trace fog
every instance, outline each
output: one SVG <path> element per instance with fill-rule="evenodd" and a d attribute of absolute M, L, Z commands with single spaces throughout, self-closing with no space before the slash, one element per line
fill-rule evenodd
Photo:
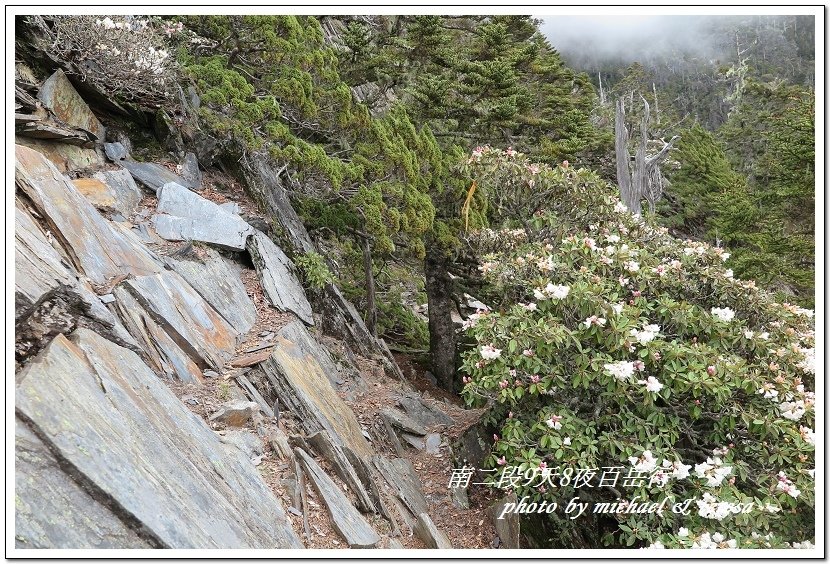
<path fill-rule="evenodd" d="M 551 43 L 569 63 L 582 68 L 592 67 L 598 61 L 612 60 L 627 63 L 646 60 L 654 57 L 683 56 L 714 60 L 725 55 L 730 46 L 723 44 L 724 35 L 713 33 L 715 29 L 740 21 L 743 17 L 717 16 L 541 16 L 536 16 L 544 22 L 541 28 Z"/>

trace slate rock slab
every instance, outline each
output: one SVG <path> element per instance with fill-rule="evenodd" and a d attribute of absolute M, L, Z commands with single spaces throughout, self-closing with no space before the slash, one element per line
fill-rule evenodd
<path fill-rule="evenodd" d="M 127 148 L 121 142 L 114 142 L 110 143 L 104 143 L 104 151 L 107 158 L 113 162 L 117 162 L 126 159 L 129 155 Z"/>
<path fill-rule="evenodd" d="M 250 399 L 258 404 L 259 408 L 266 417 L 271 418 L 275 417 L 272 409 L 256 387 L 244 374 L 238 374 L 234 376 L 236 381 Z"/>
<path fill-rule="evenodd" d="M 389 421 L 392 426 L 404 432 L 419 436 L 427 435 L 427 430 L 407 415 L 401 411 L 393 408 L 384 408 L 381 412 L 381 416 Z"/>
<path fill-rule="evenodd" d="M 201 368 L 211 368 L 221 373 L 223 365 L 232 355 L 236 345 L 237 333 L 181 276 L 170 270 L 151 276 L 140 276 L 123 281 L 122 285 L 165 331 L 178 346 Z"/>
<path fill-rule="evenodd" d="M 96 172 L 93 176 L 93 178 L 103 183 L 107 188 L 108 192 L 116 202 L 114 207 L 123 214 L 128 217 L 135 213 L 141 200 L 143 195 L 140 188 L 136 184 L 131 175 L 125 170 L 108 170 Z"/>
<path fill-rule="evenodd" d="M 339 477 L 354 495 L 356 500 L 356 507 L 364 513 L 378 513 L 369 493 L 366 489 L 352 464 L 342 448 L 334 443 L 326 431 L 321 431 L 307 438 L 308 442 L 312 447 L 323 459 L 329 463 Z"/>
<path fill-rule="evenodd" d="M 105 137 L 105 129 L 75 89 L 63 71 L 59 69 L 44 82 L 39 91 L 38 98 L 56 117 L 65 123 L 91 133 L 100 143 Z"/>
<path fill-rule="evenodd" d="M 430 427 L 434 425 L 451 425 L 455 422 L 450 416 L 426 402 L 417 394 L 406 394 L 398 400 L 399 404 L 409 417 L 424 427 Z"/>
<path fill-rule="evenodd" d="M 59 172 L 71 172 L 101 165 L 103 161 L 97 152 L 93 149 L 65 143 L 59 143 L 20 136 L 15 136 L 15 144 L 28 147 L 42 154 L 55 165 Z"/>
<path fill-rule="evenodd" d="M 255 306 L 242 283 L 239 270 L 233 268 L 230 262 L 213 249 L 206 249 L 207 258 L 203 260 L 181 260 L 167 259 L 167 264 L 187 281 L 240 335 L 248 332 L 256 322 L 257 314 Z"/>
<path fill-rule="evenodd" d="M 19 419 L 15 417 L 15 546 L 19 549 L 58 548 L 111 548 L 155 548 L 151 544 L 123 522 L 62 471 L 57 460 L 44 443 Z"/>
<path fill-rule="evenodd" d="M 360 425 L 352 411 L 338 395 L 318 359 L 323 347 L 315 341 L 301 322 L 294 321 L 280 330 L 274 340 L 275 346 L 270 357 L 259 365 L 264 374 L 275 390 L 281 406 L 290 411 L 306 435 L 311 435 L 322 430 L 326 430 L 335 444 L 347 446 L 359 456 L 364 457 L 371 455 L 373 451 L 362 434 Z"/>
<path fill-rule="evenodd" d="M 91 283 L 108 290 L 114 280 L 127 275 L 148 275 L 161 271 L 163 267 L 157 257 L 139 242 L 113 227 L 56 167 L 41 154 L 29 148 L 17 145 L 15 149 L 15 185 L 26 194 L 46 221 L 52 233 L 62 245 L 78 270 L 87 276 Z"/>
<path fill-rule="evenodd" d="M 502 514 L 505 505 L 509 503 L 517 504 L 517 497 L 515 493 L 511 493 L 504 498 L 496 502 L 487 509 L 487 513 L 494 525 L 497 534 L 501 542 L 500 547 L 507 549 L 520 549 L 520 543 L 519 538 L 520 532 L 520 513 L 512 512 L 505 513 L 502 519 L 497 518 Z"/>
<path fill-rule="evenodd" d="M 191 152 L 187 152 L 179 164 L 178 169 L 182 178 L 187 182 L 186 186 L 194 190 L 199 190 L 203 189 L 202 182 L 202 174 L 199 168 L 199 163 L 195 154 Z"/>
<path fill-rule="evenodd" d="M 420 513 L 412 533 L 424 542 L 428 549 L 453 549 L 452 545 L 447 535 L 437 528 L 427 513 Z"/>
<path fill-rule="evenodd" d="M 158 192 L 158 214 L 153 216 L 152 220 L 157 234 L 164 239 L 178 241 L 200 241 L 233 250 L 245 250 L 248 237 L 253 234 L 253 228 L 237 216 L 226 211 L 216 204 L 194 193 L 178 183 L 171 182 L 164 185 Z"/>
<path fill-rule="evenodd" d="M 157 375 L 170 379 L 179 380 L 184 382 L 197 383 L 202 382 L 202 370 L 190 356 L 171 337 L 162 326 L 158 324 L 153 316 L 135 297 L 128 289 L 121 285 L 112 290 L 115 298 L 114 307 L 127 330 L 141 345 L 144 359 Z"/>
<path fill-rule="evenodd" d="M 40 348 L 58 333 L 71 331 L 78 326 L 90 328 L 133 350 L 139 350 L 139 345 L 127 331 L 114 314 L 107 309 L 87 284 L 78 279 L 78 274 L 50 244 L 45 233 L 17 199 L 15 204 L 15 336 L 19 346 Z"/>
<path fill-rule="evenodd" d="M 312 308 L 296 275 L 293 263 L 269 237 L 260 231 L 256 231 L 250 239 L 247 247 L 256 268 L 265 296 L 273 306 L 281 311 L 289 311 L 295 313 L 306 325 L 314 325 Z"/>
<path fill-rule="evenodd" d="M 113 515 L 134 530 L 140 530 L 152 545 L 170 548 L 303 548 L 281 506 L 249 460 L 239 450 L 226 448 L 200 418 L 191 413 L 134 353 L 81 328 L 68 339 L 60 334 L 16 375 L 15 407 L 21 418 L 48 447 L 84 488 L 118 512 Z M 36 503 L 17 527 L 31 529 L 52 522 L 63 529 L 71 528 L 84 514 L 86 506 L 72 507 L 69 515 L 57 514 L 53 505 Z M 20 481 L 34 479 L 26 468 L 18 468 Z"/>
<path fill-rule="evenodd" d="M 140 162 L 128 159 L 115 161 L 117 164 L 127 170 L 134 178 L 138 182 L 150 189 L 154 192 L 158 193 L 161 188 L 167 184 L 174 183 L 186 188 L 196 188 L 197 186 L 162 166 L 154 163 L 144 162 Z"/>
<path fill-rule="evenodd" d="M 429 509 L 420 480 L 411 462 L 402 458 L 390 459 L 380 455 L 373 455 L 372 461 L 386 482 L 394 490 L 397 497 L 404 505 L 409 512 L 408 520 L 414 521 L 420 513 L 428 513 Z"/>
<path fill-rule="evenodd" d="M 305 469 L 313 486 L 323 500 L 331 516 L 333 526 L 352 548 L 373 548 L 382 539 L 356 508 L 352 504 L 341 489 L 337 485 L 307 453 L 300 448 L 296 448 L 295 453 Z"/>

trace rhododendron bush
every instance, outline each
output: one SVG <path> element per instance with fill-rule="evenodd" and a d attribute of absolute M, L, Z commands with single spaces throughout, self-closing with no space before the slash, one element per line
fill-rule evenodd
<path fill-rule="evenodd" d="M 498 428 L 488 462 L 493 482 L 531 500 L 565 503 L 575 497 L 595 503 L 623 502 L 615 511 L 569 519 L 560 512 L 548 516 L 562 533 L 559 543 L 605 546 L 724 548 L 809 547 L 814 540 L 815 342 L 812 311 L 778 302 L 750 281 L 736 280 L 729 268 L 729 252 L 706 244 L 679 240 L 624 209 L 613 190 L 588 171 L 529 163 L 522 155 L 483 147 L 476 150 L 467 165 L 480 190 L 499 206 L 492 213 L 498 228 L 469 233 L 469 241 L 483 257 L 480 269 L 500 303 L 467 319 L 466 329 L 477 345 L 463 354 L 464 395 L 469 404 L 490 405 Z M 671 498 L 661 514 L 627 512 L 625 502 L 658 502 Z M 616 466 L 620 481 L 599 483 L 605 471 Z M 687 514 L 673 512 L 670 506 L 687 500 Z M 506 482 L 503 471 L 509 468 L 523 479 Z"/>

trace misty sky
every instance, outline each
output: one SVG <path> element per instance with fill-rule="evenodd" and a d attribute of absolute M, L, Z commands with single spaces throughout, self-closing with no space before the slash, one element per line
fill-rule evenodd
<path fill-rule="evenodd" d="M 665 52 L 691 52 L 701 56 L 714 55 L 703 25 L 707 19 L 720 16 L 553 16 L 538 15 L 544 22 L 542 30 L 555 48 L 568 58 L 568 55 L 584 58 L 606 58 L 619 56 L 630 61 L 639 60 L 643 54 L 654 53 L 656 49 Z"/>

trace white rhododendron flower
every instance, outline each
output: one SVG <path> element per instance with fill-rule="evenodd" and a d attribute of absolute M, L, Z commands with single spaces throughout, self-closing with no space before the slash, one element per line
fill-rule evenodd
<path fill-rule="evenodd" d="M 704 492 L 702 499 L 694 501 L 698 507 L 698 515 L 705 518 L 721 521 L 730 515 L 739 513 L 743 510 L 740 505 L 732 503 L 728 501 L 721 501 L 708 492 Z"/>
<path fill-rule="evenodd" d="M 677 533 L 677 536 L 681 538 L 685 538 L 689 536 L 689 532 L 688 528 L 684 527 L 680 527 Z"/>
<path fill-rule="evenodd" d="M 561 421 L 563 418 L 563 416 L 557 415 L 552 415 L 546 422 L 547 426 L 555 430 L 560 430 L 562 427 Z"/>
<path fill-rule="evenodd" d="M 732 467 L 728 466 L 723 466 L 723 461 L 716 456 L 711 458 L 707 458 L 706 462 L 695 465 L 695 475 L 700 478 L 706 478 L 708 487 L 716 487 L 721 485 L 722 481 L 732 473 Z"/>
<path fill-rule="evenodd" d="M 607 371 L 618 380 L 626 380 L 633 376 L 635 368 L 633 362 L 629 361 L 618 361 L 620 362 L 605 364 L 603 368 Z"/>
<path fill-rule="evenodd" d="M 644 327 L 642 331 L 639 331 L 635 329 L 632 329 L 629 334 L 634 337 L 635 340 L 641 344 L 646 344 L 652 341 L 658 335 L 660 330 L 660 326 L 651 324 Z"/>
<path fill-rule="evenodd" d="M 815 445 L 815 438 L 814 431 L 808 427 L 800 426 L 799 431 L 802 437 L 807 443 L 811 445 Z"/>
<path fill-rule="evenodd" d="M 778 474 L 778 482 L 776 486 L 777 490 L 781 491 L 795 499 L 800 495 L 800 491 L 786 475 L 782 470 Z"/>
<path fill-rule="evenodd" d="M 640 264 L 635 261 L 626 261 L 628 262 L 624 263 L 624 268 L 630 272 L 634 273 L 635 272 L 639 271 L 640 267 L 639 265 Z"/>
<path fill-rule="evenodd" d="M 735 313 L 732 309 L 728 307 L 722 308 L 714 308 L 714 306 L 711 310 L 711 314 L 715 317 L 724 322 L 730 322 L 735 317 Z"/>
<path fill-rule="evenodd" d="M 591 327 L 592 325 L 596 325 L 602 327 L 606 325 L 607 321 L 605 318 L 599 317 L 594 315 L 586 319 L 582 324 L 587 328 Z"/>
<path fill-rule="evenodd" d="M 657 461 L 650 450 L 645 450 L 640 457 L 633 456 L 628 458 L 631 465 L 638 471 L 649 473 L 657 469 L 658 466 Z"/>
<path fill-rule="evenodd" d="M 800 351 L 804 356 L 803 360 L 798 363 L 797 366 L 806 373 L 815 374 L 815 349 L 811 348 L 807 349 L 805 348 L 800 349 Z"/>
<path fill-rule="evenodd" d="M 497 349 L 492 345 L 481 346 L 480 352 L 482 357 L 486 360 L 493 360 L 499 358 L 501 355 L 501 349 Z"/>
<path fill-rule="evenodd" d="M 655 377 L 651 376 L 644 380 L 639 380 L 638 383 L 640 384 L 644 384 L 647 390 L 651 392 L 658 392 L 665 386 L 658 381 Z"/>
<path fill-rule="evenodd" d="M 781 412 L 781 416 L 790 420 L 797 421 L 801 419 L 806 412 L 806 407 L 803 400 L 799 400 L 795 401 L 788 401 L 782 402 L 779 406 Z"/>

